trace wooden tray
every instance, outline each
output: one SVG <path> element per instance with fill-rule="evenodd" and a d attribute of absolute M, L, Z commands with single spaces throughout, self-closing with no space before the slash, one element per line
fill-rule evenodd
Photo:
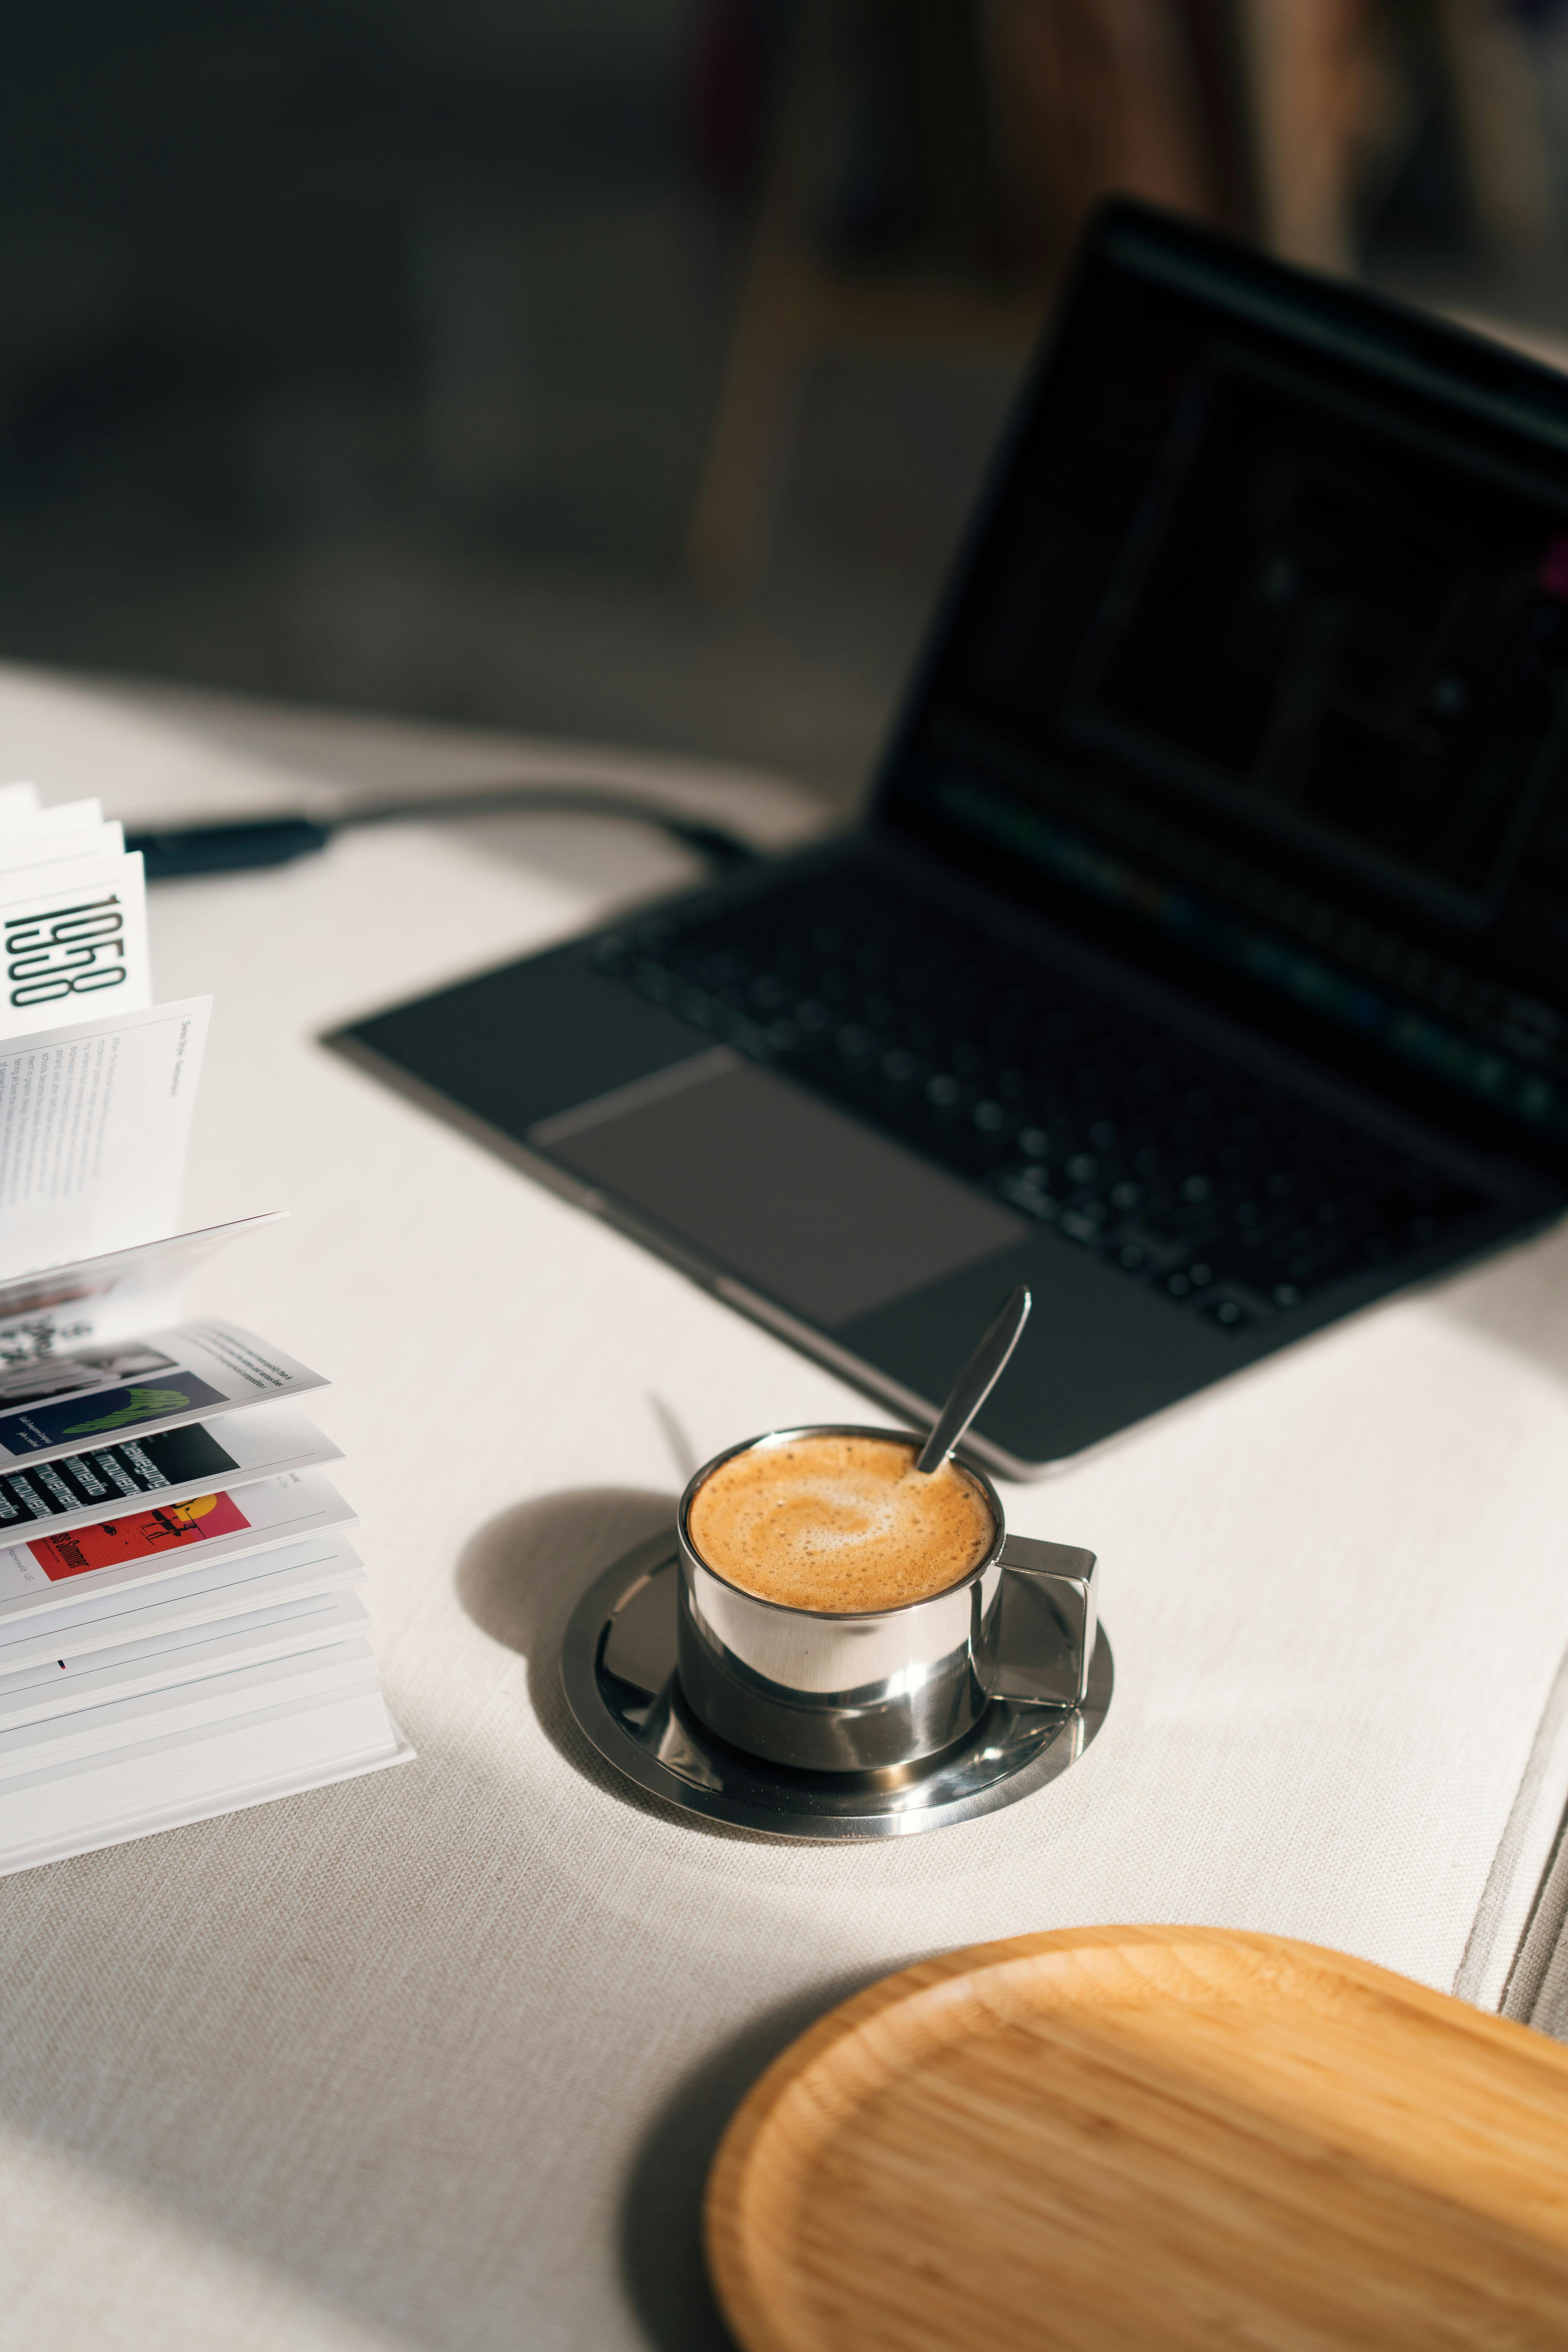
<path fill-rule="evenodd" d="M 764 2074 L 731 2122 L 709 2181 L 706 2221 L 709 2263 L 726 2316 L 747 2352 L 1436 2352 L 1436 2347 L 1568 2348 L 1568 2048 L 1373 1967 L 1287 1939 L 1201 1929 L 1103 1928 L 1026 1937 L 953 1953 L 896 1974 L 821 2020 Z"/>

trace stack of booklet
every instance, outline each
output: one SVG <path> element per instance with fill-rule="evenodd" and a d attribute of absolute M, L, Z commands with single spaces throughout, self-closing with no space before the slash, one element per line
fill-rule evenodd
<path fill-rule="evenodd" d="M 91 802 L 42 811 L 30 786 L 0 787 L 0 909 L 5 995 L 0 1009 L 0 1873 L 404 1761 L 413 1753 L 387 1713 L 359 1591 L 363 1570 L 342 1534 L 352 1515 L 320 1467 L 338 1454 L 296 1403 L 321 1378 L 268 1342 L 223 1321 L 177 1321 L 179 1281 L 195 1260 L 267 1217 L 183 1235 L 173 1230 L 210 1001 L 152 1006 L 141 867 Z M 62 1025 L 36 1027 L 45 1006 Z"/>

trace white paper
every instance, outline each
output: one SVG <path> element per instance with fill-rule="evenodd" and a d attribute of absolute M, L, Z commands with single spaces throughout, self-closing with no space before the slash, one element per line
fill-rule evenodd
<path fill-rule="evenodd" d="M 0 1279 L 142 1244 L 175 1231 L 190 1121 L 211 1004 L 208 997 L 13 1037 L 0 1045 Z"/>
<path fill-rule="evenodd" d="M 216 1628 L 199 1626 L 151 1633 L 89 1654 L 50 1660 L 0 1675 L 0 1730 L 10 1731 L 58 1719 L 115 1700 L 174 1690 L 237 1667 L 302 1655 L 345 1637 L 368 1638 L 369 1620 L 362 1602 L 347 1592 L 294 1600 L 237 1616 Z"/>
<path fill-rule="evenodd" d="M 152 1435 L 116 1442 L 0 1474 L 0 1528 L 6 1542 L 35 1532 L 62 1533 L 136 1510 L 174 1505 L 220 1488 L 232 1491 L 255 1481 L 342 1458 L 340 1450 L 301 1413 L 286 1404 L 272 1404 L 229 1415 L 213 1428 L 203 1423 L 188 1423 Z"/>
<path fill-rule="evenodd" d="M 324 1384 L 321 1375 L 237 1326 L 208 1319 L 162 1328 L 149 1334 L 58 1354 L 0 1370 L 0 1470 L 34 1465 L 102 1444 L 142 1437 L 258 1402 L 277 1401 Z"/>
<path fill-rule="evenodd" d="M 249 1486 L 232 1496 L 221 1492 L 181 1505 L 128 1512 L 121 1519 L 58 1536 L 40 1534 L 0 1549 L 0 1618 L 81 1596 L 85 1603 L 100 1592 L 183 1571 L 195 1552 L 216 1560 L 247 1556 L 352 1523 L 353 1513 L 321 1472 L 290 1473 Z"/>
<path fill-rule="evenodd" d="M 184 1729 L 141 1740 L 86 1762 L 36 1773 L 10 1784 L 0 1798 L 0 1872 L 8 1874 L 414 1760 L 415 1751 L 390 1716 L 378 1687 L 316 1694 L 250 1711 L 234 1722 Z"/>
<path fill-rule="evenodd" d="M 7 839 L 89 833 L 104 822 L 101 803 L 97 797 L 71 803 L 26 808 L 21 803 L 0 810 L 0 830 Z"/>
<path fill-rule="evenodd" d="M 0 859 L 0 1038 L 34 1032 L 41 1019 L 72 1024 L 112 1012 L 142 1011 L 153 1002 L 142 857 L 122 854 L 10 868 Z"/>
<path fill-rule="evenodd" d="M 287 1212 L 274 1211 L 180 1234 L 167 1234 L 128 1249 L 53 1266 L 0 1282 L 0 1372 L 90 1340 L 121 1337 L 174 1320 L 184 1279 L 195 1265 L 234 1239 L 281 1222 Z"/>
<path fill-rule="evenodd" d="M 229 1554 L 209 1561 L 199 1551 L 176 1571 L 153 1582 L 108 1586 L 98 1577 L 88 1589 L 81 1579 L 61 1584 L 58 1601 L 0 1619 L 0 1671 L 89 1653 L 168 1630 L 210 1625 L 280 1602 L 361 1587 L 365 1577 L 362 1561 L 344 1537 L 322 1533 L 253 1554 Z"/>
<path fill-rule="evenodd" d="M 399 1761 L 412 1754 L 386 1712 L 356 1585 L 361 1563 L 337 1533 L 353 1515 L 317 1465 L 340 1451 L 287 1402 L 321 1377 L 237 1326 L 174 1320 L 173 1294 L 190 1262 L 258 1219 L 192 1235 L 174 1230 L 211 1000 L 153 1007 L 142 863 L 94 801 L 40 810 L 31 785 L 0 786 L 0 1871 L 19 1867 Z"/>
<path fill-rule="evenodd" d="M 198 1681 L 107 1703 L 40 1724 L 0 1730 L 0 1783 L 95 1757 L 136 1739 L 231 1720 L 250 1708 L 303 1696 L 378 1688 L 374 1659 L 363 1636 L 348 1635 L 300 1655 L 214 1674 Z"/>
<path fill-rule="evenodd" d="M 11 832 L 0 819 L 0 874 L 7 875 L 35 866 L 58 864 L 91 857 L 118 858 L 126 856 L 123 829 L 119 821 L 110 821 L 85 830 L 62 835 Z"/>

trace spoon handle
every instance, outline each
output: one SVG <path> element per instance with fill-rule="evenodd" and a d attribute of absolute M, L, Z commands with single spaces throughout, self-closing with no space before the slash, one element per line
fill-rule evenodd
<path fill-rule="evenodd" d="M 1021 1285 L 1005 1298 L 965 1367 L 913 1466 L 926 1475 L 939 1468 L 958 1444 L 1007 1363 L 1027 1320 L 1032 1302 L 1028 1288 Z"/>

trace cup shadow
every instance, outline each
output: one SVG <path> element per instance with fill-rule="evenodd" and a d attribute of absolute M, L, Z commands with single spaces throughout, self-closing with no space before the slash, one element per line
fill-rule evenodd
<path fill-rule="evenodd" d="M 673 1527 L 678 1497 L 644 1489 L 605 1487 L 561 1491 L 512 1507 L 480 1527 L 458 1559 L 454 1582 L 460 1606 L 482 1633 L 526 1659 L 530 1703 L 542 1728 L 563 1759 L 596 1787 L 645 1811 L 668 1818 L 671 1809 L 613 1769 L 584 1737 L 567 1706 L 560 1675 L 564 1634 L 577 1602 L 593 1581 L 634 1546 Z"/>
<path fill-rule="evenodd" d="M 771 1846 L 782 1842 L 765 1832 L 715 1821 L 674 1807 L 616 1771 L 582 1734 L 566 1704 L 560 1668 L 564 1637 L 577 1601 L 594 1580 L 635 1546 L 652 1536 L 672 1531 L 679 1497 L 648 1490 L 609 1487 L 565 1490 L 513 1507 L 479 1528 L 460 1554 L 453 1583 L 461 1607 L 482 1633 L 526 1659 L 530 1702 L 542 1730 L 563 1759 L 596 1789 L 645 1813 L 679 1821 L 684 1830 L 706 1837 Z"/>

